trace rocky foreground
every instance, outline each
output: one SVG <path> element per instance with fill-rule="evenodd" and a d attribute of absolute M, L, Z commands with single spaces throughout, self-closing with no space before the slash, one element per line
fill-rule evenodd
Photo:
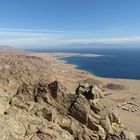
<path fill-rule="evenodd" d="M 136 140 L 135 135 L 123 126 L 120 119 L 116 109 L 111 106 L 106 99 L 103 94 L 101 87 L 84 81 L 82 81 L 72 94 L 65 86 L 65 85 L 60 82 L 48 62 L 40 58 L 26 55 L 24 52 L 17 52 L 10 50 L 1 49 L 0 58 L 0 139 L 3 140 Z"/>

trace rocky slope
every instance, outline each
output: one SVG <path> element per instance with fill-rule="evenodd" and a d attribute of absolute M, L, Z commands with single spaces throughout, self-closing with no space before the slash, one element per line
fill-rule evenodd
<path fill-rule="evenodd" d="M 123 126 L 116 110 L 112 108 L 112 107 L 104 97 L 102 91 L 100 87 L 96 85 L 92 85 L 89 83 L 81 82 L 77 88 L 76 88 L 74 93 L 70 93 L 65 87 L 56 77 L 48 62 L 39 58 L 27 55 L 23 52 L 16 52 L 11 50 L 7 50 L 1 49 L 0 58 L 0 139 L 3 140 L 136 140 L 135 135 Z"/>

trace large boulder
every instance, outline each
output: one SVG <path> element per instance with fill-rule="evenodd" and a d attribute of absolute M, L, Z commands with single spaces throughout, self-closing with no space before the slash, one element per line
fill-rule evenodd
<path fill-rule="evenodd" d="M 76 90 L 76 94 L 79 95 L 79 94 L 84 95 L 89 101 L 89 99 L 93 99 L 94 97 L 94 93 L 93 95 L 92 90 L 93 86 L 88 84 L 89 83 L 83 83 L 79 84 L 78 88 Z"/>
<path fill-rule="evenodd" d="M 72 104 L 69 110 L 70 111 L 70 115 L 80 122 L 84 124 L 86 124 L 88 122 L 88 118 L 90 110 L 90 105 L 89 101 L 85 98 L 86 97 L 81 94 L 79 95 L 78 96 Z"/>
<path fill-rule="evenodd" d="M 93 131 L 97 132 L 99 136 L 101 139 L 105 139 L 106 137 L 106 133 L 104 129 L 100 124 L 100 118 L 101 120 L 100 116 L 99 116 L 92 111 L 91 110 L 89 115 L 88 122 L 88 128 L 89 128 Z"/>
<path fill-rule="evenodd" d="M 93 100 L 98 98 L 102 98 L 103 96 L 102 91 L 100 87 L 96 85 L 92 85 L 88 83 L 83 83 L 79 84 L 79 85 L 76 90 L 76 94 L 78 95 L 81 94 L 85 96 L 88 100 Z"/>
<path fill-rule="evenodd" d="M 64 129 L 68 131 L 69 133 L 73 135 L 74 138 L 82 136 L 83 130 L 83 128 L 81 124 L 76 120 L 69 116 L 62 115 L 58 115 L 58 116 L 55 121 L 57 123 Z"/>

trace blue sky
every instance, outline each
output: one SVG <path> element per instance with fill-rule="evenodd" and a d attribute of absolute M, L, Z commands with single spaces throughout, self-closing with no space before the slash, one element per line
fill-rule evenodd
<path fill-rule="evenodd" d="M 35 47 L 44 46 L 48 47 L 75 44 L 103 43 L 135 43 L 140 42 L 140 0 L 0 0 L 0 44 L 18 47 L 25 47 L 30 46 Z"/>

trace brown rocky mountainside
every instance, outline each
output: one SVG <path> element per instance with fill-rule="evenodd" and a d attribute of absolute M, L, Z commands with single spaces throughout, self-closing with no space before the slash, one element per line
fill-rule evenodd
<path fill-rule="evenodd" d="M 0 52 L 0 139 L 3 140 L 136 140 L 135 135 L 123 126 L 120 119 L 116 109 L 113 109 L 111 105 L 107 101 L 103 95 L 102 90 L 99 86 L 84 82 L 81 82 L 77 88 L 76 88 L 74 93 L 70 93 L 67 89 L 56 77 L 48 62 L 38 57 L 30 56 L 23 52 L 18 51 L 9 49 L 2 49 L 1 47 Z"/>

